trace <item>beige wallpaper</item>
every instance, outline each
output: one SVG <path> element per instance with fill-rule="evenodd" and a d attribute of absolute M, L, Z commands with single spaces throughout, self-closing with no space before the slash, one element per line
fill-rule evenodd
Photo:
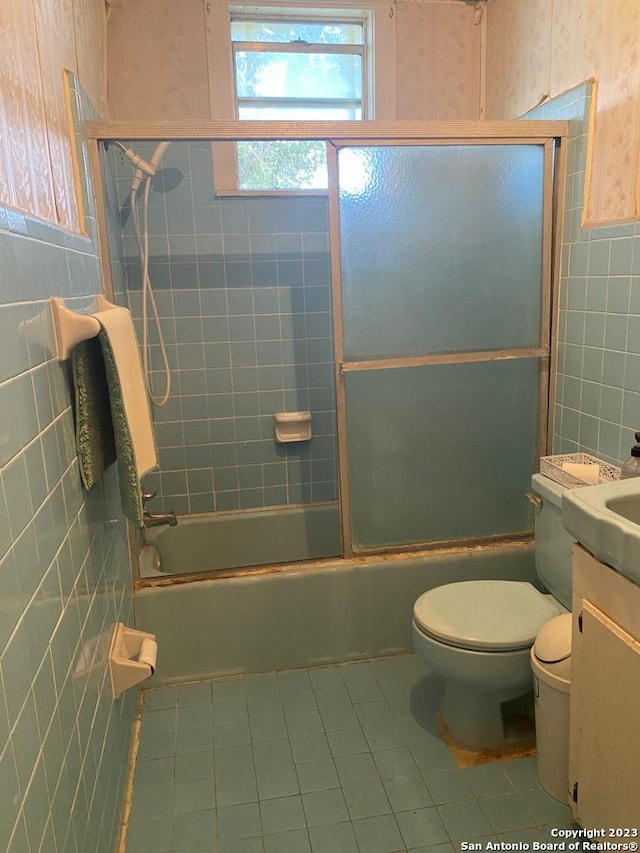
<path fill-rule="evenodd" d="M 170 119 L 209 118 L 210 105 L 205 32 L 204 0 L 113 0 L 108 29 L 109 102 L 111 115 L 119 119 Z M 446 0 L 427 2 L 412 0 L 389 1 L 396 19 L 396 72 L 397 114 L 398 118 L 437 119 L 477 118 L 479 106 L 480 27 L 475 25 L 473 8 L 463 3 Z"/>
<path fill-rule="evenodd" d="M 104 0 L 2 0 L 0 7 L 0 202 L 54 222 L 68 229 L 80 231 L 80 224 L 74 185 L 63 78 L 63 69 L 72 69 L 99 110 L 104 111 L 106 104 L 105 42 L 106 22 Z"/>
<path fill-rule="evenodd" d="M 397 39 L 396 86 L 397 118 L 412 120 L 443 120 L 476 119 L 480 118 L 480 85 L 481 17 L 471 6 L 460 3 L 422 3 L 400 0 L 396 7 L 396 35 Z"/>
<path fill-rule="evenodd" d="M 209 100 L 203 0 L 113 0 L 108 23 L 108 47 L 107 52 L 109 105 L 112 118 L 127 120 L 169 120 L 205 119 L 209 117 Z"/>
<path fill-rule="evenodd" d="M 530 0 L 488 0 L 486 95 L 487 118 L 512 118 L 533 107 L 544 94 L 556 95 L 593 76 L 597 81 L 597 104 L 592 149 L 591 176 L 585 211 L 585 222 L 604 223 L 630 219 L 640 213 L 636 187 L 640 157 L 640 13 L 637 0 Z"/>

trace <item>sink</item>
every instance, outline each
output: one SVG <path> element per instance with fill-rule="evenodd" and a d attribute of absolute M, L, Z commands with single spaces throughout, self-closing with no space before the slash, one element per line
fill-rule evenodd
<path fill-rule="evenodd" d="M 640 477 L 568 490 L 563 494 L 562 507 L 562 521 L 567 530 L 597 558 L 640 586 Z"/>

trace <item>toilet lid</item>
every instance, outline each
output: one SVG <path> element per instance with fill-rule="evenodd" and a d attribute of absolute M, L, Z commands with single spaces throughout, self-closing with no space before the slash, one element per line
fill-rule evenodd
<path fill-rule="evenodd" d="M 496 650 L 514 650 L 531 646 L 538 632 L 545 623 L 558 614 L 559 610 L 551 598 L 543 595 L 530 584 L 523 582 L 494 580 L 490 581 L 471 581 L 448 584 L 429 591 L 420 596 L 414 606 L 414 618 L 419 628 L 427 634 L 448 644 L 462 648 Z"/>

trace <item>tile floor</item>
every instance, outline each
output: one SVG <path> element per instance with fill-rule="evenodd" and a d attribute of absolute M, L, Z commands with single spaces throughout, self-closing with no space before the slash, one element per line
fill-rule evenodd
<path fill-rule="evenodd" d="M 428 675 L 413 655 L 346 664 L 222 679 L 146 691 L 126 853 L 396 853 L 449 853 L 460 850 L 460 841 L 545 841 L 552 826 L 574 826 L 569 809 L 538 788 L 534 759 L 513 760 L 459 770 L 436 731 L 435 718 L 442 687 L 436 675 Z"/>

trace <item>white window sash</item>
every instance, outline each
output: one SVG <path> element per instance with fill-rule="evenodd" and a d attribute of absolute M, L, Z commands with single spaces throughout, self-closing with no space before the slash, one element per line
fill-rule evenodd
<path fill-rule="evenodd" d="M 267 12 L 276 15 L 315 18 L 324 15 L 343 19 L 365 17 L 367 24 L 365 28 L 366 48 L 369 58 L 365 72 L 367 76 L 366 85 L 367 103 L 363 105 L 363 114 L 367 119 L 392 120 L 396 118 L 395 101 L 396 79 L 395 45 L 395 9 L 391 0 L 347 0 L 338 4 L 325 0 L 316 0 L 307 17 L 302 14 L 301 4 L 277 2 L 266 0 L 258 5 L 243 5 L 231 0 L 205 0 L 206 16 L 206 35 L 209 81 L 210 118 L 214 120 L 227 120 L 236 118 L 233 52 L 231 38 L 230 16 L 232 12 L 254 16 Z M 215 192 L 220 195 L 256 195 L 254 191 L 239 190 L 235 143 L 213 143 Z M 260 194 L 272 194 L 295 193 L 299 191 L 268 190 Z M 301 194 L 320 193 L 324 191 L 300 190 Z"/>

